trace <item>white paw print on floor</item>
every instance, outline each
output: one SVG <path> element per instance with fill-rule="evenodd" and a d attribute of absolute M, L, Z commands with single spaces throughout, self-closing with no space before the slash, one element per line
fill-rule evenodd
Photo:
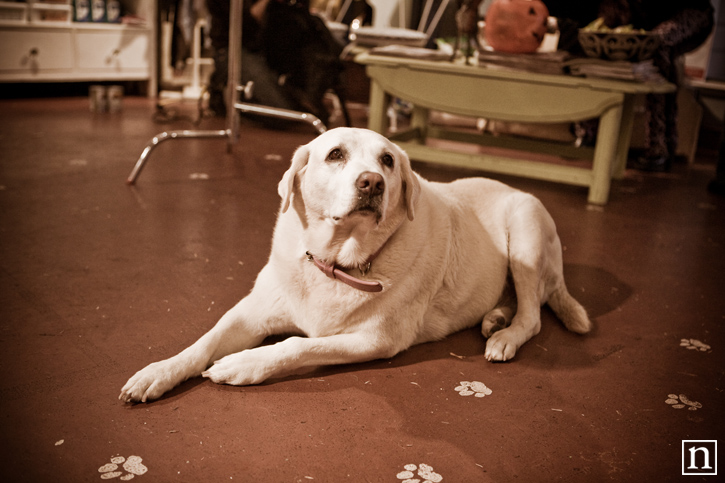
<path fill-rule="evenodd" d="M 687 407 L 688 410 L 693 411 L 703 407 L 701 403 L 689 400 L 684 394 L 676 395 L 678 394 L 669 394 L 668 398 L 665 402 L 672 407 L 676 409 L 681 409 Z"/>
<path fill-rule="evenodd" d="M 132 455 L 127 458 L 122 456 L 118 456 L 111 458 L 111 462 L 100 467 L 97 471 L 101 473 L 101 479 L 111 479 L 119 477 L 123 481 L 127 481 L 132 479 L 136 476 L 144 475 L 149 470 L 146 466 L 142 464 L 142 457 Z M 122 465 L 122 469 L 126 471 L 119 471 L 119 465 Z"/>
<path fill-rule="evenodd" d="M 437 483 L 442 481 L 442 476 L 434 471 L 432 467 L 426 464 L 414 465 L 416 464 L 409 464 L 404 466 L 405 471 L 398 473 L 397 478 L 404 481 L 399 483 Z M 417 476 L 421 478 L 416 478 Z"/>
<path fill-rule="evenodd" d="M 459 392 L 459 395 L 464 396 L 468 396 L 473 395 L 478 398 L 482 398 L 488 395 L 492 394 L 492 390 L 485 385 L 484 383 L 476 381 L 471 382 L 467 381 L 461 381 L 459 386 L 455 387 L 455 391 Z"/>
<path fill-rule="evenodd" d="M 689 350 L 694 350 L 704 352 L 710 351 L 712 347 L 696 339 L 681 339 L 680 346 L 688 349 Z"/>
<path fill-rule="evenodd" d="M 206 180 L 210 179 L 209 175 L 206 173 L 192 173 L 188 176 L 190 180 Z"/>

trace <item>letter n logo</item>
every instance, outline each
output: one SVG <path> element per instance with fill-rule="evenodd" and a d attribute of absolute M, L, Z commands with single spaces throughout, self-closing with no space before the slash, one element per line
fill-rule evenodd
<path fill-rule="evenodd" d="M 717 475 L 717 440 L 682 440 L 682 475 Z"/>

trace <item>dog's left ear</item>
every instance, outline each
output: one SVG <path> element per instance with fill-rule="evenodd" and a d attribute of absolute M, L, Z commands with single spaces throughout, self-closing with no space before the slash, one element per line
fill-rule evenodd
<path fill-rule="evenodd" d="M 294 189 L 295 179 L 298 173 L 304 169 L 308 162 L 310 151 L 308 145 L 303 145 L 296 150 L 293 156 L 290 168 L 285 172 L 282 179 L 278 185 L 278 193 L 282 199 L 281 213 L 284 213 L 289 208 Z"/>
<path fill-rule="evenodd" d="M 415 210 L 419 197 L 421 189 L 420 182 L 416 173 L 412 170 L 408 156 L 403 150 L 400 150 L 401 156 L 401 160 L 400 165 L 402 182 L 408 218 L 412 222 L 415 215 Z"/>

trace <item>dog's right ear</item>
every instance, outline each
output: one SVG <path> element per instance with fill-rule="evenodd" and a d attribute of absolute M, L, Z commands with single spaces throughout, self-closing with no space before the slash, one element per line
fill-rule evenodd
<path fill-rule="evenodd" d="M 405 203 L 407 210 L 408 220 L 413 221 L 415 214 L 415 208 L 418 202 L 421 190 L 420 182 L 416 174 L 412 169 L 408 155 L 401 148 L 401 175 L 405 199 Z"/>
<path fill-rule="evenodd" d="M 290 205 L 294 190 L 295 180 L 297 176 L 306 166 L 308 162 L 310 151 L 308 145 L 303 145 L 296 150 L 293 156 L 290 168 L 285 172 L 282 179 L 278 185 L 278 193 L 282 199 L 281 213 L 286 212 Z"/>

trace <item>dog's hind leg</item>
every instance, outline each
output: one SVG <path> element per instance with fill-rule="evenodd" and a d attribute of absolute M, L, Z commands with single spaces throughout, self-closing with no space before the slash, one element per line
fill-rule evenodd
<path fill-rule="evenodd" d="M 498 306 L 485 315 L 482 322 L 482 334 L 487 338 L 491 337 L 496 332 L 510 326 L 515 312 L 515 308 L 506 306 Z"/>
<path fill-rule="evenodd" d="M 506 286 L 502 295 L 496 307 L 484 315 L 481 330 L 484 337 L 489 338 L 496 332 L 509 327 L 516 312 L 516 299 L 512 277 L 509 275 Z"/>
<path fill-rule="evenodd" d="M 518 300 L 514 315 L 514 309 L 510 307 L 498 307 L 486 315 L 482 327 L 483 334 L 489 337 L 486 345 L 485 356 L 488 361 L 506 361 L 512 359 L 519 347 L 540 331 L 540 306 L 538 302 L 535 271 L 521 265 L 516 271 L 520 276 L 524 274 L 523 280 L 517 280 L 516 285 Z"/>
<path fill-rule="evenodd" d="M 548 304 L 553 310 L 568 330 L 580 334 L 585 334 L 591 330 L 592 324 L 585 310 L 569 293 L 565 285 L 562 277 L 561 281 L 548 298 Z"/>
<path fill-rule="evenodd" d="M 485 356 L 488 361 L 506 361 L 512 359 L 519 347 L 539 332 L 541 323 L 540 316 L 540 309 L 543 297 L 548 294 L 546 290 L 547 278 L 551 277 L 552 269 L 551 264 L 556 262 L 550 255 L 558 253 L 559 265 L 561 258 L 561 248 L 553 221 L 541 203 L 535 197 L 521 193 L 513 202 L 510 208 L 508 227 L 508 247 L 509 269 L 514 283 L 517 307 L 510 326 L 494 332 L 487 341 Z"/>

